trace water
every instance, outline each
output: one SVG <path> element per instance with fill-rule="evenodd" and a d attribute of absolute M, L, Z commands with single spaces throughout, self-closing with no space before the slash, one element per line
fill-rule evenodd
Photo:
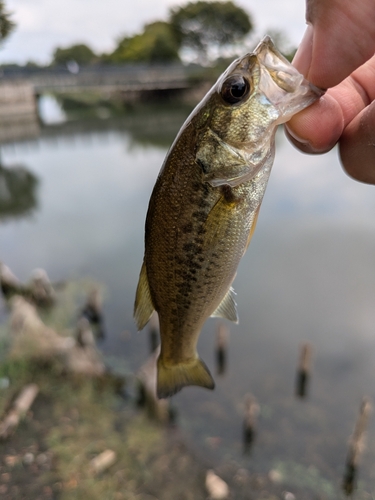
<path fill-rule="evenodd" d="M 38 114 L 42 122 L 46 125 L 51 125 L 66 122 L 67 118 L 66 114 L 55 98 L 51 95 L 46 94 L 41 97 L 38 102 Z"/>
<path fill-rule="evenodd" d="M 240 266 L 235 283 L 240 325 L 231 325 L 227 372 L 221 376 L 216 374 L 214 353 L 216 321 L 208 320 L 199 341 L 198 350 L 217 380 L 214 392 L 188 387 L 173 398 L 179 424 L 192 448 L 225 475 L 238 466 L 259 474 L 277 469 L 288 491 L 299 492 L 298 498 L 340 498 L 347 446 L 363 395 L 374 398 L 375 326 L 375 188 L 353 182 L 341 171 L 335 151 L 321 157 L 306 157 L 293 149 L 279 131 L 276 160 L 262 207 L 255 236 Z M 106 285 L 105 313 L 107 336 L 102 347 L 107 356 L 125 363 L 129 370 L 136 370 L 148 356 L 149 340 L 146 331 L 137 335 L 132 318 L 134 294 L 143 255 L 143 229 L 149 196 L 168 146 L 187 112 L 174 108 L 130 114 L 124 118 L 58 124 L 43 130 L 39 140 L 2 146 L 0 178 L 10 174 L 17 187 L 17 181 L 27 202 L 18 211 L 10 204 L 0 217 L 0 257 L 20 279 L 26 280 L 35 267 L 44 267 L 53 281 L 90 276 Z M 372 417 L 359 473 L 358 495 L 375 492 L 375 425 Z M 297 362 L 301 343 L 307 341 L 313 345 L 312 372 L 307 399 L 297 399 L 294 394 Z M 249 453 L 243 454 L 242 433 L 243 397 L 250 392 L 255 396 L 260 406 L 255 440 Z M 20 179 L 19 165 L 29 172 L 28 180 Z"/>

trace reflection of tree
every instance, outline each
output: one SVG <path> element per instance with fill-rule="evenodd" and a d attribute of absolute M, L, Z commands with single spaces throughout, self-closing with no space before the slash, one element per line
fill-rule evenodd
<path fill-rule="evenodd" d="M 150 102 L 139 103 L 126 108 L 126 112 L 106 119 L 99 118 L 98 108 L 91 108 L 81 114 L 75 114 L 76 119 L 67 121 L 52 127 L 41 128 L 41 138 L 49 140 L 57 136 L 62 137 L 69 137 L 89 135 L 93 133 L 115 131 L 124 132 L 131 138 L 133 145 L 156 146 L 164 149 L 169 147 L 187 117 L 192 109 L 192 105 L 175 102 L 162 101 L 158 103 Z"/>
<path fill-rule="evenodd" d="M 149 105 L 145 104 L 129 111 L 127 116 L 123 123 L 124 128 L 129 134 L 133 143 L 141 145 L 145 147 L 150 146 L 156 146 L 164 148 L 168 148 L 172 142 L 191 110 L 191 106 L 182 104 L 175 104 L 153 105 L 151 102 Z"/>
<path fill-rule="evenodd" d="M 38 178 L 32 173 L 22 166 L 14 166 L 10 168 L 5 168 L 0 163 L 0 220 L 10 217 L 18 217 L 27 215 L 37 208 L 37 201 L 36 190 L 38 183 Z"/>

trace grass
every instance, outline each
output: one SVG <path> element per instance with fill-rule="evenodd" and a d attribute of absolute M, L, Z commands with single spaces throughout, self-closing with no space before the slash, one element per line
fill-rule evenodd
<path fill-rule="evenodd" d="M 26 384 L 33 382 L 39 386 L 39 393 L 31 409 L 23 419 L 14 434 L 4 442 L 0 442 L 0 496 L 6 500 L 22 498 L 73 500 L 122 500 L 151 500 L 156 498 L 189 500 L 205 498 L 204 479 L 201 466 L 179 442 L 167 435 L 165 428 L 147 418 L 130 399 L 126 400 L 118 395 L 119 377 L 109 376 L 98 379 L 66 375 L 62 364 L 56 359 L 44 360 L 8 357 L 7 352 L 11 344 L 7 325 L 0 328 L 0 379 L 9 381 L 9 387 L 0 388 L 0 420 L 7 411 L 12 401 Z M 93 284 L 89 281 L 84 283 L 67 283 L 59 293 L 57 306 L 41 314 L 43 321 L 61 333 L 68 335 L 72 333 L 78 312 Z M 90 470 L 90 460 L 107 449 L 112 449 L 116 454 L 116 461 L 109 469 L 96 476 Z"/>
<path fill-rule="evenodd" d="M 167 438 L 163 427 L 147 419 L 145 415 L 137 410 L 131 401 L 123 402 L 110 387 L 94 380 L 78 378 L 67 378 L 60 373 L 58 367 L 10 361 L 2 364 L 0 374 L 10 379 L 10 387 L 5 392 L 3 400 L 9 402 L 25 383 L 36 382 L 41 390 L 30 412 L 9 442 L 0 445 L 0 456 L 16 455 L 16 463 L 21 463 L 28 449 L 43 450 L 52 457 L 53 466 L 47 471 L 41 469 L 30 474 L 26 466 L 15 474 L 14 467 L 2 468 L 1 472 L 15 477 L 21 494 L 33 487 L 35 496 L 40 491 L 54 492 L 61 500 L 106 500 L 160 498 L 164 500 L 205 498 L 201 468 L 180 443 Z M 92 474 L 89 467 L 90 460 L 107 449 L 115 451 L 117 458 L 115 464 L 97 477 Z M 171 475 L 177 477 L 177 481 L 169 481 Z"/>

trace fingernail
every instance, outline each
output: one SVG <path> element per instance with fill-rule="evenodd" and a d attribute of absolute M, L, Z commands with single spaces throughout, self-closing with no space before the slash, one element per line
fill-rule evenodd
<path fill-rule="evenodd" d="M 284 126 L 286 135 L 290 142 L 299 149 L 303 152 L 309 154 L 313 154 L 319 152 L 314 148 L 312 147 L 311 143 L 307 140 L 300 137 L 286 124 Z"/>
<path fill-rule="evenodd" d="M 313 38 L 313 26 L 309 23 L 305 32 L 301 42 L 295 55 L 293 59 L 293 64 L 296 68 L 301 73 L 307 78 L 310 67 L 312 60 Z"/>

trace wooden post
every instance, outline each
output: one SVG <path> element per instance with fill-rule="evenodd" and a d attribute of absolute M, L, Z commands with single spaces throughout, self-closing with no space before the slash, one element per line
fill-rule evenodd
<path fill-rule="evenodd" d="M 355 486 L 358 466 L 360 458 L 365 446 L 365 431 L 366 431 L 371 410 L 371 404 L 368 398 L 364 398 L 361 404 L 359 415 L 357 419 L 353 433 L 349 441 L 349 448 L 347 456 L 346 465 L 343 482 L 343 490 L 348 495 L 353 493 Z"/>
<path fill-rule="evenodd" d="M 229 330 L 227 326 L 223 322 L 219 322 L 217 326 L 216 335 L 216 357 L 217 371 L 218 375 L 222 375 L 226 372 L 227 364 L 227 348 L 228 344 Z"/>
<path fill-rule="evenodd" d="M 245 397 L 244 402 L 244 409 L 243 432 L 243 438 L 244 448 L 245 452 L 248 452 L 253 442 L 255 437 L 255 433 L 257 418 L 259 414 L 260 409 L 256 399 L 252 394 L 248 393 Z"/>
<path fill-rule="evenodd" d="M 156 312 L 154 312 L 150 318 L 149 327 L 150 350 L 151 355 L 158 348 L 159 344 L 159 327 L 158 316 Z"/>
<path fill-rule="evenodd" d="M 102 339 L 105 337 L 105 333 L 103 325 L 103 304 L 102 296 L 98 287 L 93 287 L 90 292 L 81 313 L 95 328 L 97 338 Z"/>
<path fill-rule="evenodd" d="M 301 346 L 300 357 L 297 371 L 296 380 L 296 393 L 297 397 L 304 398 L 307 394 L 307 389 L 310 377 L 311 365 L 311 359 L 312 349 L 311 344 L 306 342 Z"/>
<path fill-rule="evenodd" d="M 89 322 L 86 317 L 82 317 L 77 321 L 76 337 L 77 343 L 80 347 L 84 348 L 89 346 L 92 347 L 96 345 L 94 336 Z"/>
<path fill-rule="evenodd" d="M 170 411 L 169 400 L 165 399 L 159 399 L 156 394 L 157 372 L 157 361 L 160 351 L 160 347 L 157 348 L 148 359 L 141 367 L 136 374 L 138 382 L 138 390 L 137 405 L 144 407 L 149 417 L 161 423 L 170 423 L 171 412 Z"/>

